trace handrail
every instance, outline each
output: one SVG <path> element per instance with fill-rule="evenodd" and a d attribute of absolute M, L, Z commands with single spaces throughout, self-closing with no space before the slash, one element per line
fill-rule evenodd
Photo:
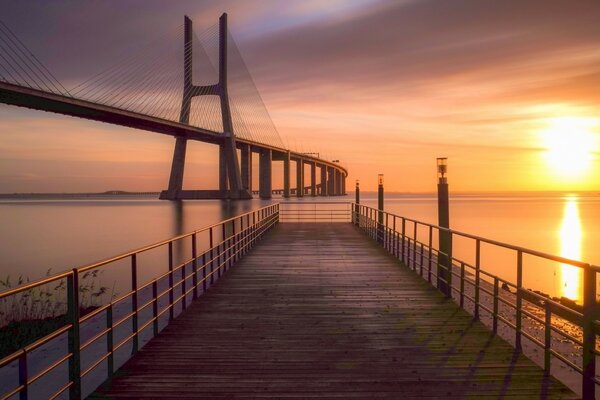
<path fill-rule="evenodd" d="M 487 312 L 491 318 L 493 334 L 497 334 L 499 321 L 513 329 L 515 334 L 514 341 L 517 351 L 522 351 L 522 337 L 544 350 L 543 370 L 550 372 L 552 358 L 556 358 L 582 375 L 581 384 L 581 394 L 584 399 L 594 399 L 596 387 L 600 382 L 596 377 L 596 355 L 600 353 L 596 348 L 596 335 L 600 329 L 596 291 L 598 266 L 478 236 L 393 214 L 364 205 L 352 203 L 352 223 L 419 275 L 446 295 L 459 303 L 460 307 L 466 309 L 466 301 L 470 302 L 474 319 L 479 320 L 481 311 Z M 524 254 L 547 260 L 577 267 L 583 270 L 583 308 L 577 310 L 523 287 Z M 481 266 L 481 244 L 487 244 L 516 252 L 516 284 L 483 270 Z M 454 236 L 470 239 L 475 242 L 475 261 L 474 265 L 452 256 L 452 240 L 448 254 L 436 249 L 433 240 L 433 230 L 449 233 L 450 239 Z M 582 348 L 581 367 L 564 355 L 552 348 L 552 331 Z M 551 323 L 554 315 L 580 328 L 581 338 L 562 330 Z M 527 317 L 543 327 L 543 338 L 539 338 L 525 330 L 523 323 Z M 535 315 L 525 308 L 525 300 L 530 306 L 542 309 L 544 317 Z M 515 311 L 513 318 L 500 313 L 500 304 Z M 429 233 L 426 242 L 420 241 L 418 235 L 420 225 Z M 508 294 L 500 294 L 500 283 L 517 290 Z M 491 297 L 492 305 L 481 300 L 481 291 Z M 466 276 L 466 268 L 470 269 L 470 276 Z M 458 284 L 453 284 L 454 278 L 458 278 Z M 494 282 L 483 279 L 482 274 Z"/>
<path fill-rule="evenodd" d="M 63 363 L 68 362 L 69 381 L 48 397 L 55 398 L 68 389 L 71 400 L 83 397 L 81 379 L 97 367 L 107 363 L 108 378 L 114 373 L 114 353 L 130 342 L 134 353 L 140 348 L 139 337 L 142 331 L 150 328 L 153 336 L 159 333 L 159 319 L 163 316 L 168 316 L 167 323 L 175 317 L 175 307 L 180 306 L 183 313 L 189 303 L 202 294 L 245 254 L 272 228 L 279 222 L 279 204 L 273 204 L 232 217 L 212 225 L 103 260 L 30 283 L 0 293 L 0 301 L 58 280 L 67 280 L 66 324 L 1 359 L 0 369 L 18 361 L 18 382 L 4 393 L 0 392 L 0 399 L 8 398 L 16 394 L 22 399 L 29 398 L 30 385 Z M 131 287 L 126 293 L 93 310 L 84 316 L 80 315 L 80 290 L 79 277 L 82 273 L 105 266 L 120 260 L 131 260 L 126 270 L 131 275 Z M 138 285 L 138 255 L 160 247 L 168 249 L 168 272 L 160 273 L 147 283 Z M 33 375 L 28 372 L 28 354 L 66 332 L 68 336 L 68 350 L 47 361 L 51 364 Z M 175 265 L 172 245 L 186 239 L 192 239 L 191 254 L 181 264 Z M 86 360 L 85 370 L 82 366 L 82 350 L 101 342 L 104 337 L 106 342 L 103 352 L 96 359 Z M 106 324 L 82 339 L 81 325 L 104 315 Z M 115 330 L 125 324 L 129 325 L 128 335 L 115 342 Z M 198 238 L 201 233 L 208 234 L 208 247 L 199 248 Z M 141 321 L 140 311 L 151 308 L 152 316 Z M 159 293 L 158 282 L 168 281 L 168 288 Z M 150 287 L 153 294 L 141 296 L 142 289 L 147 292 Z M 161 298 L 168 298 L 168 305 L 161 304 Z M 113 315 L 117 309 L 123 311 L 118 317 Z"/>

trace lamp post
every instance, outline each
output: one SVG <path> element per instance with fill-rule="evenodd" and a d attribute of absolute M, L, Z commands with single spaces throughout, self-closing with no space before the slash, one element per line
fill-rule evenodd
<path fill-rule="evenodd" d="M 438 278 L 438 289 L 448 297 L 451 297 L 452 265 L 452 235 L 448 230 L 440 229 L 439 234 Z M 437 158 L 438 194 L 438 225 L 442 228 L 449 229 L 449 195 L 447 177 L 448 166 L 447 163 L 447 158 Z"/>
<path fill-rule="evenodd" d="M 378 174 L 378 241 L 382 243 L 383 241 L 383 219 L 384 197 L 384 174 Z"/>

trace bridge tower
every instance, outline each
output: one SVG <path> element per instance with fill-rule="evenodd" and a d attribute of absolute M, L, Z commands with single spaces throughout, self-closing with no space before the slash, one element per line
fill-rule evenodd
<path fill-rule="evenodd" d="M 189 124 L 191 106 L 193 97 L 207 95 L 215 95 L 220 97 L 223 132 L 223 138 L 219 146 L 219 190 L 183 190 L 183 181 L 187 141 L 186 137 L 176 137 L 168 190 L 161 192 L 160 198 L 169 200 L 218 198 L 225 199 L 247 199 L 252 198 L 251 192 L 243 187 L 239 161 L 236 149 L 236 143 L 229 101 L 227 81 L 227 51 L 228 47 L 227 14 L 223 13 L 219 20 L 219 78 L 217 83 L 211 85 L 199 86 L 193 84 L 193 53 L 192 38 L 193 34 L 192 21 L 188 16 L 184 16 L 184 87 L 180 118 L 181 123 Z"/>

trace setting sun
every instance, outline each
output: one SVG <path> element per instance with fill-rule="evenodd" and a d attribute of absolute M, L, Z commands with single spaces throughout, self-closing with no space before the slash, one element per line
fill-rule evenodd
<path fill-rule="evenodd" d="M 566 179 L 582 179 L 590 170 L 593 159 L 593 154 L 596 150 L 597 145 L 597 141 L 593 131 L 597 124 L 596 119 L 580 117 L 561 117 L 549 119 L 548 127 L 541 132 L 543 144 L 546 149 L 544 156 L 554 175 Z"/>

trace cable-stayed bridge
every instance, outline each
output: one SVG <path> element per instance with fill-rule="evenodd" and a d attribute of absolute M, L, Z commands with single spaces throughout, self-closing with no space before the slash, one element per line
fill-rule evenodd
<path fill-rule="evenodd" d="M 328 196 L 345 194 L 345 181 L 348 171 L 335 161 L 322 159 L 314 153 L 308 154 L 286 148 L 270 117 L 236 44 L 227 28 L 227 15 L 223 14 L 215 25 L 198 34 L 194 32 L 191 19 L 186 16 L 183 24 L 154 42 L 128 55 L 110 67 L 68 90 L 5 24 L 0 21 L 0 102 L 8 104 L 114 124 L 173 136 L 175 140 L 173 158 L 168 186 L 161 194 L 161 199 L 250 199 L 255 188 L 252 177 L 252 155 L 259 154 L 259 194 L 261 198 L 270 198 L 272 194 L 273 162 L 283 161 L 283 190 L 283 197 L 310 195 Z M 187 145 L 192 140 L 219 145 L 219 189 L 184 190 L 183 183 Z M 290 178 L 292 161 L 296 166 L 296 188 L 305 188 L 292 192 Z M 304 165 L 310 166 L 310 176 L 304 177 Z"/>

